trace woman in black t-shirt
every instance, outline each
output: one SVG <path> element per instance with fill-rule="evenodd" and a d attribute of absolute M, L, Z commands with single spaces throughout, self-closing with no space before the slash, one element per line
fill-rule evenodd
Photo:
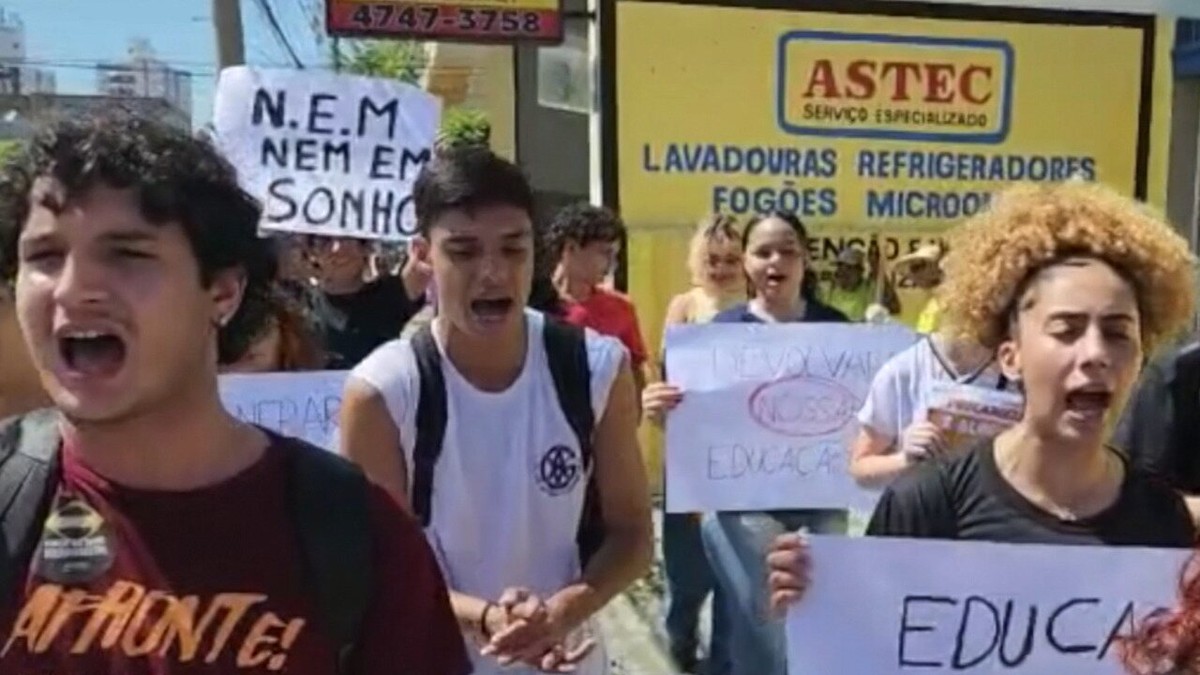
<path fill-rule="evenodd" d="M 1125 457 L 1105 444 L 1107 435 L 1135 380 L 1145 356 L 1188 323 L 1194 305 L 1193 262 L 1187 243 L 1148 209 L 1095 184 L 1069 183 L 1050 186 L 1017 186 L 997 196 L 991 207 L 954 232 L 940 296 L 948 324 L 963 336 L 995 350 L 1003 375 L 1021 385 L 1026 399 L 1022 420 L 994 440 L 961 454 L 930 459 L 898 478 L 882 495 L 868 529 L 868 535 L 1026 543 L 1188 547 L 1196 534 L 1180 495 L 1130 464 Z M 808 552 L 799 535 L 780 536 L 768 557 L 773 607 L 778 610 L 798 599 L 806 588 Z"/>

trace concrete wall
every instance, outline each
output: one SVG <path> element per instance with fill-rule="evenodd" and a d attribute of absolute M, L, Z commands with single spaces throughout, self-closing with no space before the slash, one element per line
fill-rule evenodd
<path fill-rule="evenodd" d="M 519 46 L 516 51 L 517 127 L 518 160 L 529 174 L 533 185 L 543 198 L 543 208 L 550 209 L 561 202 L 587 198 L 589 190 L 589 119 L 587 113 L 562 110 L 540 105 L 538 94 L 539 72 L 538 48 L 534 46 Z M 581 16 L 564 18 L 565 32 L 575 40 L 581 40 L 586 51 L 588 20 Z M 586 9 L 586 0 L 566 0 L 564 8 L 567 13 L 583 13 Z"/>
<path fill-rule="evenodd" d="M 463 106 L 478 109 L 485 114 L 492 127 L 491 146 L 497 153 L 510 158 L 516 157 L 516 112 L 513 59 L 514 48 L 509 46 L 487 46 L 457 43 L 429 43 L 426 48 L 428 66 L 423 84 L 427 90 L 441 97 L 446 107 Z"/>

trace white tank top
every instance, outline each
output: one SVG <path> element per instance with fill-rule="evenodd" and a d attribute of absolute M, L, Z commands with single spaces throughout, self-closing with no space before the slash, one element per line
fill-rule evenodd
<path fill-rule="evenodd" d="M 434 470 L 431 505 L 432 518 L 426 532 L 451 589 L 493 601 L 509 586 L 527 587 L 545 599 L 579 577 L 580 569 L 576 540 L 588 477 L 582 470 L 579 444 L 561 408 L 547 364 L 542 332 L 544 315 L 526 309 L 527 342 L 525 367 L 511 386 L 502 392 L 483 392 L 472 385 L 456 370 L 439 341 L 447 398 L 447 423 L 442 450 Z M 410 340 L 402 338 L 381 346 L 350 373 L 381 393 L 400 434 L 411 484 L 420 378 Z M 597 421 L 601 418 L 626 350 L 617 339 L 585 331 L 591 376 L 591 399 Z M 503 668 L 471 648 L 476 674 L 534 675 L 535 669 Z M 601 675 L 608 672 L 603 648 L 597 648 L 577 672 L 583 675 Z M 592 625 L 584 629 L 599 642 L 599 627 Z"/>

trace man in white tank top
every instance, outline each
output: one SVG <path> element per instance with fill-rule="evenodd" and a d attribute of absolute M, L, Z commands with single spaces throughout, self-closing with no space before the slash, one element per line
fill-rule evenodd
<path fill-rule="evenodd" d="M 455 614 L 472 644 L 476 674 L 558 672 L 604 675 L 608 664 L 591 619 L 596 612 L 648 569 L 653 545 L 647 483 L 636 439 L 638 401 L 627 352 L 617 340 L 588 331 L 584 335 L 594 429 L 589 462 L 560 402 L 542 330 L 549 318 L 526 307 L 532 280 L 535 239 L 532 192 L 520 169 L 484 149 L 449 150 L 425 168 L 413 191 L 420 234 L 411 250 L 430 261 L 439 312 L 431 327 L 432 341 L 417 349 L 419 337 L 403 338 L 383 345 L 352 371 L 343 400 L 340 449 L 404 503 L 427 515 L 426 531 L 445 573 Z M 429 429 L 429 408 L 421 408 L 422 379 L 416 353 L 438 357 L 445 393 L 445 434 L 430 473 L 414 454 L 418 428 Z M 577 540 L 589 483 L 593 484 L 603 520 L 603 542 L 583 566 Z M 413 489 L 415 474 L 432 490 Z"/>

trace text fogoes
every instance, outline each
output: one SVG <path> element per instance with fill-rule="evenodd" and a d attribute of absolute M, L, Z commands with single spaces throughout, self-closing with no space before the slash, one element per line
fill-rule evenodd
<path fill-rule="evenodd" d="M 117 581 L 102 595 L 56 585 L 41 585 L 32 592 L 18 616 L 0 654 L 1 660 L 19 645 L 32 654 L 46 653 L 60 639 L 71 640 L 70 654 L 84 654 L 95 650 L 117 652 L 129 657 L 155 656 L 179 663 L 212 663 L 232 650 L 237 668 L 264 668 L 278 672 L 285 667 L 289 651 L 307 624 L 304 618 L 282 618 L 262 608 L 268 596 L 254 593 L 220 593 L 206 601 L 195 595 L 180 597 L 125 581 Z"/>

